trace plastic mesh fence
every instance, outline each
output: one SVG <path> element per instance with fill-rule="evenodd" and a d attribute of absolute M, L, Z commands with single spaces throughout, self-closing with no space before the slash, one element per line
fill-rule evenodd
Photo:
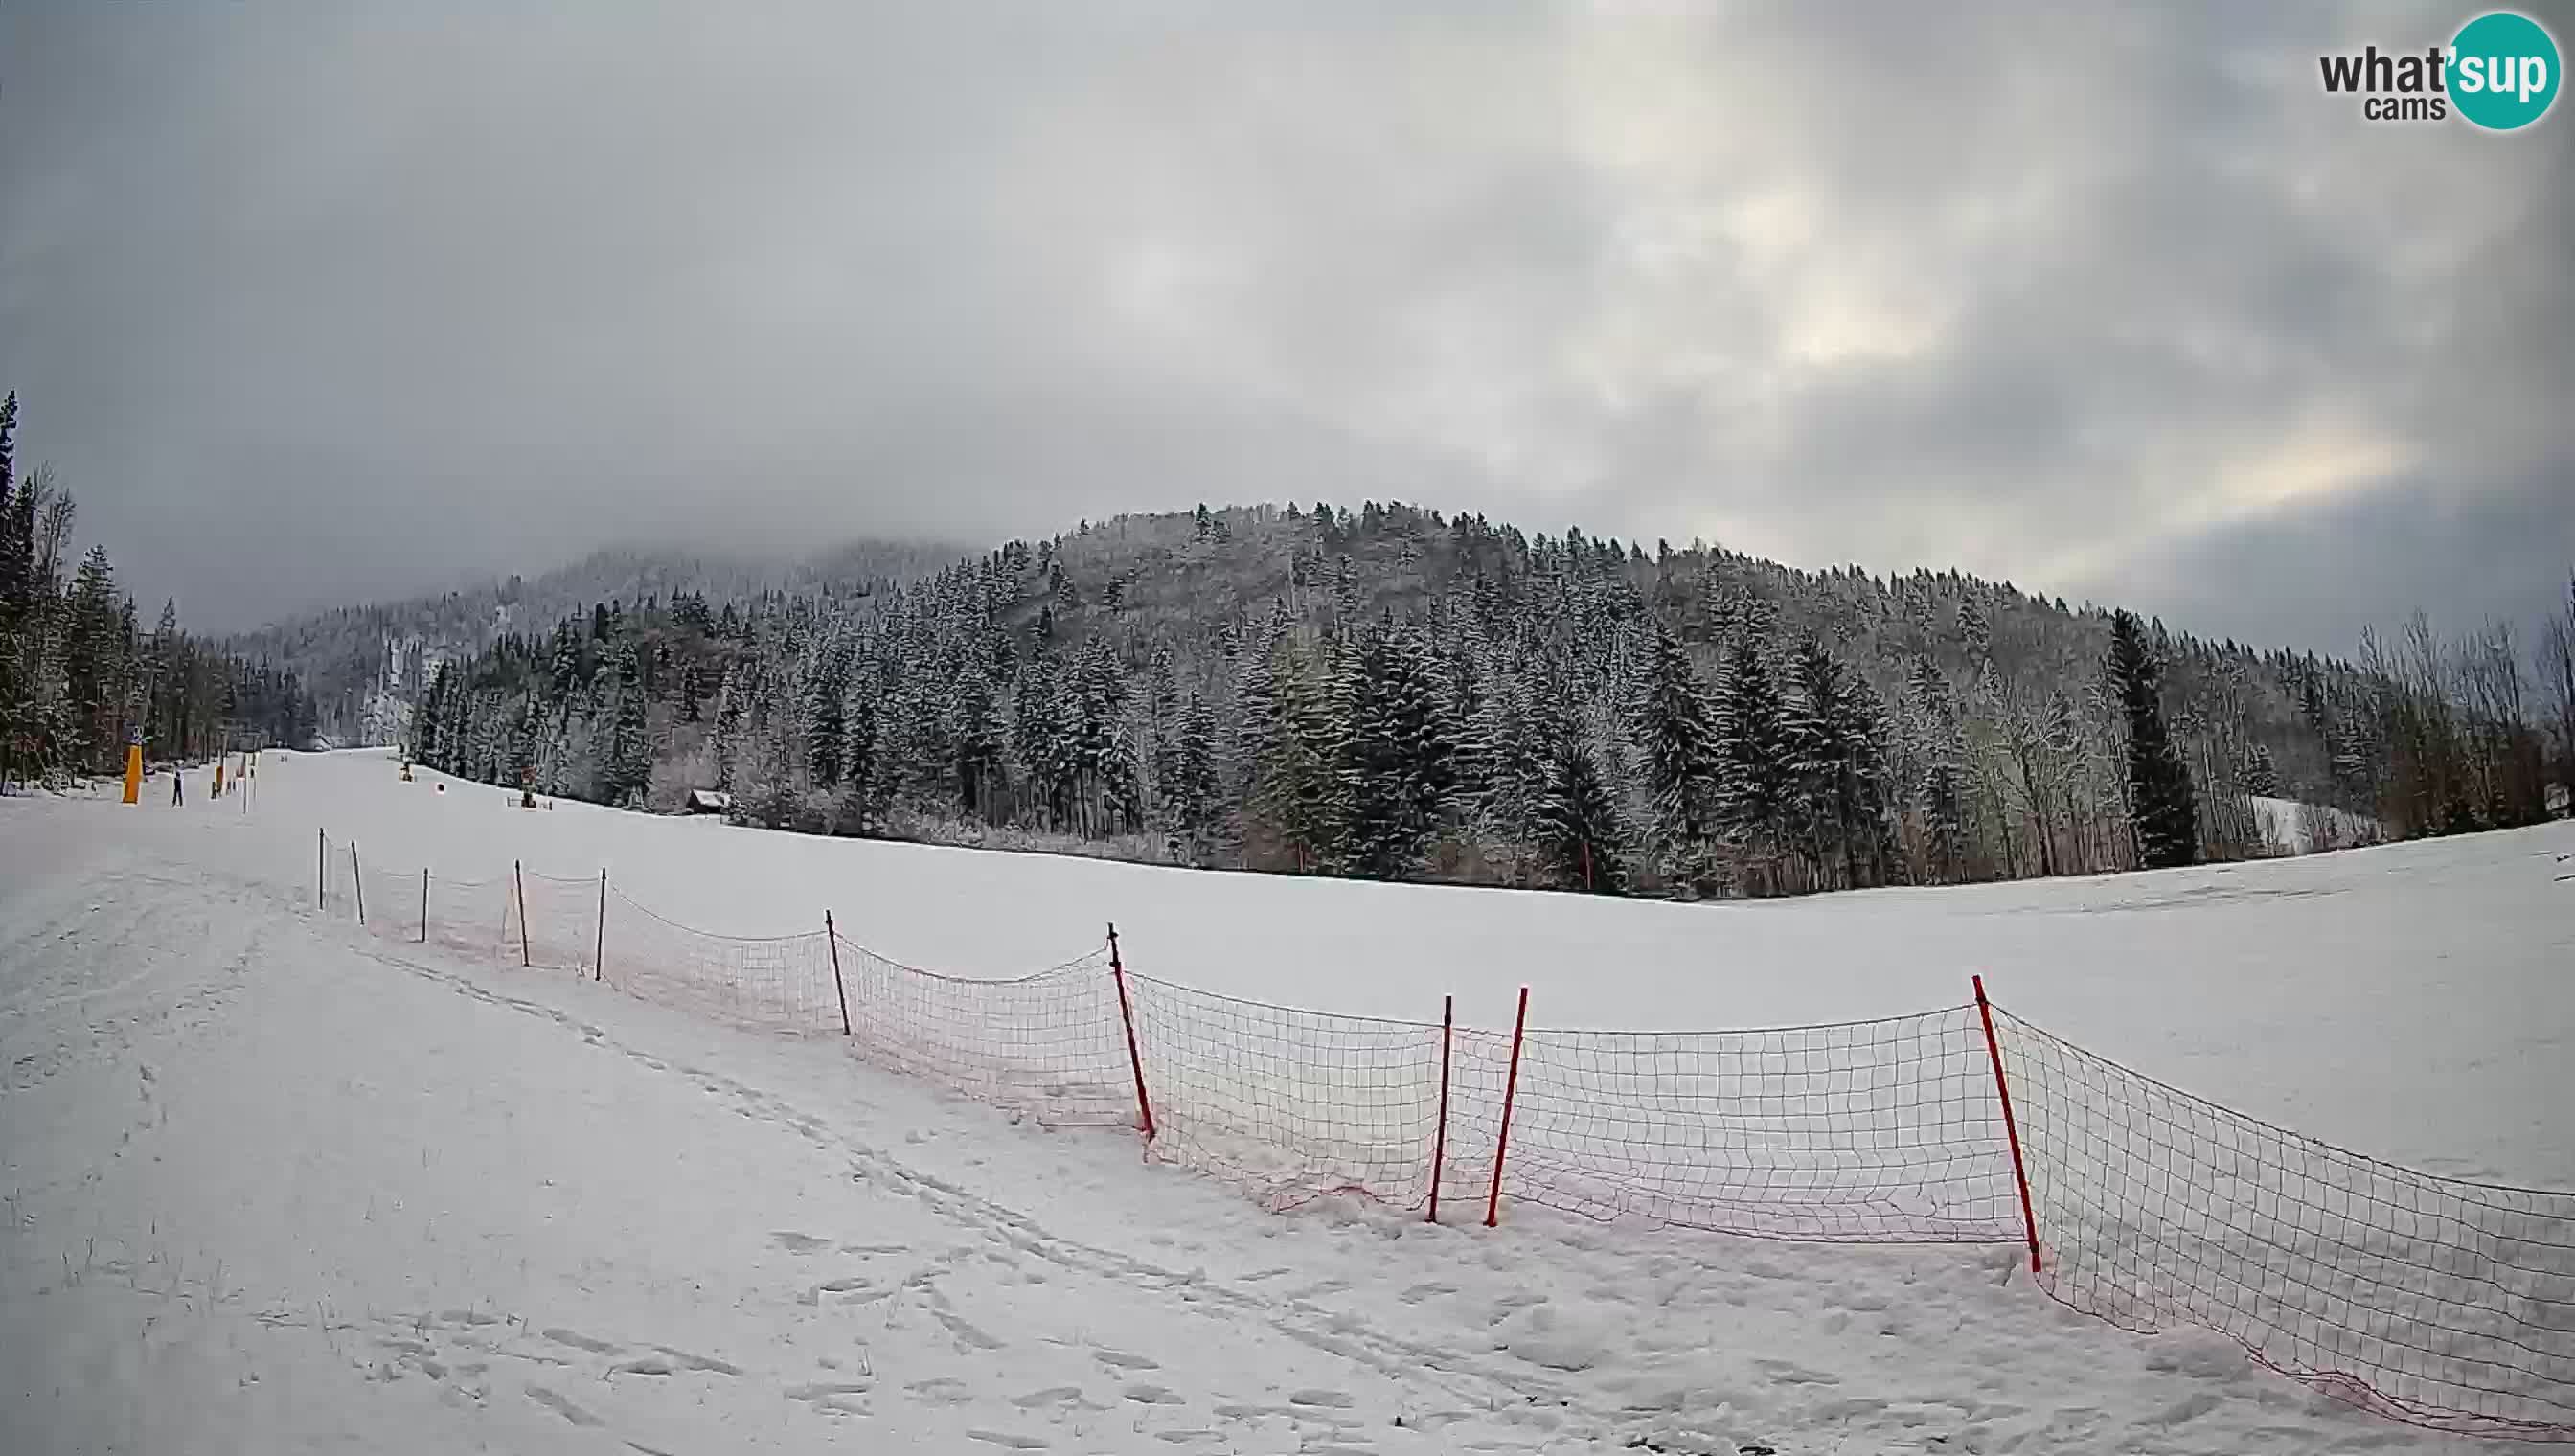
<path fill-rule="evenodd" d="M 1336 1192 L 1358 1192 L 1399 1207 L 1420 1207 L 1427 1199 L 1439 1083 L 1440 1026 L 1307 1011 L 1237 999 L 1133 974 L 1128 977 L 1137 1034 L 1157 1126 L 1156 1155 L 1241 1185 L 1272 1209 L 1285 1209 Z"/>
<path fill-rule="evenodd" d="M 513 870 L 499 952 L 504 964 L 515 960 L 531 968 L 564 969 L 593 973 L 602 934 L 602 881 L 597 877 L 557 877 L 521 869 Z"/>
<path fill-rule="evenodd" d="M 905 965 L 842 939 L 838 948 L 856 1050 L 864 1058 L 978 1100 L 1023 1113 L 1046 1125 L 1135 1126 L 1140 1118 L 1107 950 L 1016 980 L 951 977 Z"/>
<path fill-rule="evenodd" d="M 419 869 L 385 868 L 363 862 L 349 843 L 323 838 L 321 850 L 323 909 L 333 916 L 357 922 L 377 938 L 404 943 L 429 944 L 482 959 L 495 958 L 502 935 L 515 925 L 508 897 L 508 881 L 443 878 Z"/>
<path fill-rule="evenodd" d="M 438 878 L 433 873 L 429 888 L 427 919 L 427 944 L 481 960 L 498 960 L 504 952 L 511 902 L 510 887 L 506 880 L 467 880 Z"/>
<path fill-rule="evenodd" d="M 2269 1367 L 2380 1413 L 2435 1429 L 2477 1435 L 2575 1441 L 2575 1195 L 2471 1183 L 2397 1168 L 2232 1112 L 2116 1065 L 1997 1010 L 1997 1030 L 2028 1166 L 2047 1293 L 2072 1308 L 2136 1331 L 2193 1325 L 2232 1337 Z"/>
<path fill-rule="evenodd" d="M 829 943 L 820 929 L 802 935 L 762 938 L 719 936 L 680 926 L 610 888 L 606 906 L 604 980 L 640 997 L 677 1006 L 716 1019 L 782 1032 L 841 1032 L 841 1020 L 831 972 Z M 593 914 L 597 914 L 597 884 L 592 884 Z"/>
<path fill-rule="evenodd" d="M 408 874 L 367 866 L 359 877 L 362 885 L 366 929 L 380 938 L 402 942 L 419 943 L 429 915 L 423 892 L 424 882 L 417 870 Z M 487 934 L 498 927 L 486 925 Z"/>
<path fill-rule="evenodd" d="M 1972 1005 L 1901 1017 L 1761 1030 L 1679 1033 L 1530 1030 L 1524 1038 L 1503 1183 L 1504 1198 L 1598 1219 L 1634 1215 L 1673 1226 L 1812 1242 L 1985 1242 L 2018 1238 L 2022 1224 L 1989 1058 Z M 1452 1096 L 1449 1141 L 1490 1148 L 1495 1140 L 1510 1037 L 1477 1031 L 1458 1038 L 1461 1097 Z"/>

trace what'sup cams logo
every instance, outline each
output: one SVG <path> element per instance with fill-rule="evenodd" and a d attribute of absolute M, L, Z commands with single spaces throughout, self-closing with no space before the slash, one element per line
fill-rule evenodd
<path fill-rule="evenodd" d="M 2501 11 L 2481 15 L 2462 25 L 2446 46 L 2432 45 L 2416 51 L 2383 52 L 2373 44 L 2360 53 L 2319 56 L 2323 88 L 2328 95 L 2358 97 L 2365 120 L 2439 122 L 2455 116 L 2487 131 L 2515 131 L 2536 123 L 2551 109 L 2561 85 L 2560 51 L 2549 31 L 2525 15 Z"/>

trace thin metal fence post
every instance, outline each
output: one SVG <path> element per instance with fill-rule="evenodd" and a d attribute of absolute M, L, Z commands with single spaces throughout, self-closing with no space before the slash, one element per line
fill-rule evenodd
<path fill-rule="evenodd" d="M 1504 1099 L 1502 1106 L 1485 1223 L 1488 1228 L 1497 1225 L 1499 1195 L 1501 1190 L 1506 1152 L 1525 1028 L 1528 988 L 1524 985 L 1519 991 Z"/>
<path fill-rule="evenodd" d="M 1980 974 L 1972 976 L 1975 997 L 1994 1074 L 2020 1201 L 2032 1274 L 2040 1272 L 2042 1263 L 2030 1191 L 2008 1085 L 2004 1072 L 1990 1008 Z"/>
<path fill-rule="evenodd" d="M 845 1036 L 852 1035 L 853 1030 L 838 951 L 838 938 L 832 912 L 827 909 L 826 916 L 827 940 L 830 946 L 832 967 Z"/>
<path fill-rule="evenodd" d="M 1429 1187 L 1427 1222 L 1437 1224 L 1440 1188 L 1444 1163 L 1444 1148 L 1450 1089 L 1451 1048 L 1453 1035 L 1453 994 L 1443 996 L 1443 1011 L 1441 1027 L 1439 1103 Z"/>
<path fill-rule="evenodd" d="M 1141 1059 L 1141 1055 L 1116 927 L 1112 921 L 1108 926 L 1114 978 L 1116 982 L 1140 1110 L 1140 1128 L 1149 1142 L 1156 1136 L 1157 1129 Z"/>

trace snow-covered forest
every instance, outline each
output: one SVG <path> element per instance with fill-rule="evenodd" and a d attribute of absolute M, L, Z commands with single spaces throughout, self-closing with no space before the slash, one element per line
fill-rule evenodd
<path fill-rule="evenodd" d="M 881 583 L 926 579 L 969 552 L 966 546 L 868 540 L 853 542 L 795 562 L 701 553 L 609 548 L 533 578 L 513 576 L 410 599 L 347 605 L 224 636 L 214 646 L 246 660 L 290 664 L 315 699 L 319 732 L 340 745 L 397 743 L 437 662 L 473 657 L 511 634 L 545 633 L 558 620 L 613 600 L 632 602 L 697 593 L 719 603 L 748 601 L 765 592 L 848 592 Z"/>
<path fill-rule="evenodd" d="M 128 743 L 140 742 L 153 759 L 197 759 L 228 747 L 308 744 L 315 732 L 313 706 L 293 673 L 217 651 L 181 631 L 175 602 L 165 602 L 155 629 L 141 630 L 134 599 L 120 588 L 104 547 L 95 547 L 71 566 L 76 499 L 44 470 L 16 471 L 18 401 L 14 392 L 0 402 L 0 790 L 19 783 L 62 783 L 80 774 L 121 772 Z"/>
<path fill-rule="evenodd" d="M 2318 804 L 2306 842 L 2332 848 L 2362 822 L 2401 836 L 2523 823 L 2543 817 L 2575 736 L 2574 598 L 2528 666 L 2507 629 L 2448 642 L 2418 619 L 2392 645 L 2370 637 L 2359 664 L 2198 640 L 2089 605 L 2079 609 L 1953 573 L 1801 572 L 1700 545 L 1643 547 L 1369 502 L 1359 509 L 1268 507 L 1114 519 L 1044 543 L 1017 542 L 918 580 L 766 591 L 721 604 L 699 589 L 601 603 L 434 669 L 410 718 L 408 748 L 429 765 L 494 783 L 666 811 L 714 789 L 740 818 L 803 831 L 1049 848 L 1216 866 L 1687 895 L 1751 894 L 2083 872 L 2265 853 L 2259 795 Z"/>

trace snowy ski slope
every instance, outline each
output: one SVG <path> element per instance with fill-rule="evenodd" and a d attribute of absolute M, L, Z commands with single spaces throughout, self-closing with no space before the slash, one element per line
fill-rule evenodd
<path fill-rule="evenodd" d="M 282 887 L 310 884 L 313 826 L 358 842 L 371 861 L 481 877 L 521 858 L 530 870 L 586 878 L 607 867 L 618 890 L 676 921 L 721 934 L 772 935 L 816 929 L 829 908 L 850 938 L 904 962 L 969 975 L 1013 975 L 1093 949 L 1116 920 L 1131 968 L 1213 991 L 1354 1014 L 1437 1020 L 1440 995 L 1454 992 L 1461 1021 L 1507 1028 L 1516 986 L 1531 985 L 1534 1025 L 1695 1029 L 1848 1020 L 1957 1004 L 1980 972 L 2000 1005 L 2088 1048 L 2237 1109 L 2430 1172 L 2575 1185 L 2575 898 L 2574 825 L 2198 869 L 1923 890 L 1891 889 L 1762 903 L 1678 904 L 1169 869 L 1078 858 L 817 838 L 562 803 L 548 813 L 515 809 L 516 793 L 429 773 L 401 782 L 390 749 L 272 759 L 258 787 L 266 869 Z"/>
<path fill-rule="evenodd" d="M 11 1450 L 320 1448 L 806 1449 L 863 1438 L 941 1450 L 1594 1449 L 1643 1440 L 1681 1451 L 2482 1449 L 2375 1420 L 2258 1371 L 2222 1340 L 2131 1337 L 2040 1299 L 2005 1250 L 1820 1249 L 1514 1216 L 1501 1232 L 1419 1226 L 1329 1203 L 1279 1219 L 1190 1174 L 1137 1166 L 1130 1137 L 1019 1128 L 808 1044 L 750 1035 L 582 983 L 389 947 L 307 914 L 317 825 L 388 864 L 596 875 L 675 920 L 747 935 L 809 930 L 829 906 L 849 937 L 907 961 L 976 975 L 1020 972 L 1086 952 L 1115 917 L 1133 967 L 1207 988 L 1346 1011 L 1434 1019 L 1444 990 L 1479 1024 L 1503 1023 L 1521 982 L 1548 1025 L 1725 1026 L 1891 1014 L 1956 1002 L 1972 969 L 2019 1015 L 2133 1066 L 2258 1115 L 2423 1168 L 2560 1186 L 2575 1182 L 2567 1125 L 2575 913 L 2567 828 L 2198 871 L 1751 905 L 1674 906 L 1169 871 L 1070 859 L 824 841 L 565 805 L 532 814 L 488 786 L 399 779 L 386 755 L 272 755 L 249 803 L 0 802 L 0 1050 L 12 1068 L 0 1119 L 11 1229 L 0 1308 L 0 1446 Z"/>

